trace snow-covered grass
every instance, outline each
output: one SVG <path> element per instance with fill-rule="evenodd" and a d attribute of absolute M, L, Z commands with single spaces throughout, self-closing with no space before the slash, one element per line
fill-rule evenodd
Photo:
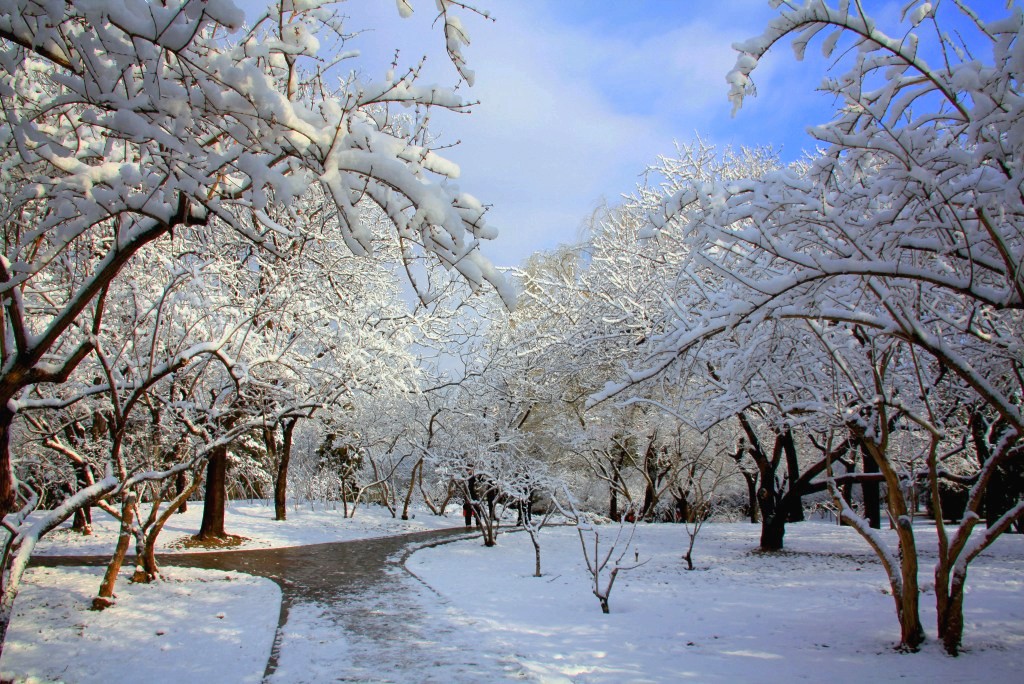
<path fill-rule="evenodd" d="M 288 507 L 286 521 L 275 521 L 273 503 L 265 500 L 231 501 L 227 507 L 225 528 L 228 533 L 247 538 L 245 542 L 233 549 L 275 548 L 379 537 L 457 526 L 463 523 L 455 506 L 450 506 L 447 517 L 436 516 L 424 510 L 411 511 L 412 519 L 405 521 L 393 517 L 384 506 L 359 506 L 353 518 L 345 518 L 340 506 L 307 503 Z M 41 540 L 35 555 L 104 555 L 113 551 L 119 529 L 117 521 L 100 509 L 93 509 L 94 533 L 88 537 L 72 532 L 68 523 Z M 180 543 L 198 531 L 202 517 L 203 504 L 190 503 L 186 512 L 171 516 L 160 535 L 158 553 L 201 552 L 203 548 L 183 548 Z M 143 505 L 141 514 L 148 515 L 148 506 Z"/>
<path fill-rule="evenodd" d="M 131 563 L 127 563 L 116 586 L 117 605 L 100 613 L 88 610 L 101 582 L 103 568 L 32 568 L 26 573 L 0 661 L 0 680 L 81 682 L 144 681 L 150 684 L 165 682 L 259 682 L 262 678 L 280 613 L 281 591 L 273 581 L 237 573 L 162 567 L 166 581 L 142 586 L 130 583 Z M 234 549 L 274 548 L 379 537 L 461 525 L 453 506 L 448 517 L 438 517 L 418 509 L 410 521 L 395 520 L 383 506 L 359 507 L 354 518 L 345 518 L 340 507 L 306 504 L 288 507 L 288 521 L 275 521 L 272 503 L 265 501 L 234 501 L 228 505 L 225 529 L 248 540 Z M 107 555 L 113 552 L 119 528 L 116 520 L 95 508 L 93 534 L 86 536 L 70 531 L 70 522 L 42 539 L 37 548 L 36 556 Z M 197 531 L 202 517 L 203 504 L 190 504 L 186 513 L 172 516 L 160 536 L 160 554 L 204 549 L 183 549 L 179 543 Z"/>
<path fill-rule="evenodd" d="M 479 624 L 487 642 L 480 646 L 514 654 L 528 679 L 547 682 L 812 681 L 1017 682 L 1024 667 L 1024 539 L 1005 535 L 971 570 L 967 597 L 965 651 L 959 659 L 945 656 L 934 639 L 919 654 L 900 654 L 891 649 L 900 634 L 885 574 L 864 542 L 851 529 L 811 522 L 790 526 L 783 554 L 756 553 L 759 527 L 748 524 L 707 524 L 696 542 L 694 572 L 684 570 L 685 530 L 675 525 L 640 525 L 633 540 L 643 566 L 619 575 L 610 598 L 611 613 L 605 616 L 589 587 L 579 539 L 572 527 L 542 530 L 542 578 L 533 577 L 533 549 L 526 534 L 505 535 L 495 550 L 467 542 L 419 551 L 409 561 L 408 568 Z M 929 590 L 922 597 L 922 617 L 934 638 L 934 595 Z M 924 550 L 934 549 L 934 529 L 925 526 L 919 534 Z M 931 562 L 922 564 L 922 583 L 930 587 Z M 614 540 L 614 527 L 601 532 L 602 544 Z M 624 561 L 634 562 L 635 552 L 631 549 Z"/>
<path fill-rule="evenodd" d="M 922 615 L 931 637 L 920 654 L 894 653 L 898 628 L 885 574 L 864 542 L 849 528 L 811 522 L 790 526 L 783 554 L 756 553 L 759 527 L 747 524 L 707 524 L 694 551 L 696 571 L 685 571 L 683 527 L 672 525 L 640 525 L 626 559 L 646 561 L 641 567 L 620 574 L 610 597 L 611 613 L 605 616 L 590 589 L 578 538 L 573 527 L 546 527 L 541 533 L 543 577 L 533 577 L 533 549 L 526 533 L 501 534 L 498 547 L 485 549 L 478 538 L 419 550 L 407 562 L 408 569 L 434 590 L 420 607 L 430 622 L 466 636 L 466 648 L 485 649 L 518 666 L 510 676 L 529 681 L 555 682 L 802 681 L 1016 682 L 1024 668 L 1024 538 L 1006 535 L 972 565 L 968 582 L 964 652 L 958 659 L 944 655 L 935 639 L 934 596 L 929 587 L 935 530 L 923 525 L 918 535 L 922 553 Z M 121 580 L 117 607 L 98 614 L 84 609 L 99 583 L 99 570 L 34 569 L 28 575 L 0 666 L 0 674 L 70 681 L 250 681 L 262 674 L 278 612 L 277 588 L 263 580 L 171 568 L 168 582 L 138 587 Z M 392 520 L 386 511 L 363 509 L 354 520 L 342 520 L 339 512 L 300 508 L 286 524 L 272 523 L 273 509 L 263 504 L 234 503 L 229 511 L 228 531 L 251 538 L 251 548 L 369 537 L 462 524 L 456 510 L 442 520 L 421 512 L 408 523 Z M 311 632 L 317 612 L 293 608 L 286 631 Z M 201 511 L 175 517 L 172 535 L 194 531 Z M 52 554 L 72 539 L 65 533 L 47 543 Z M 75 541 L 75 553 L 93 552 L 92 542 Z M 612 540 L 616 527 L 601 528 L 602 545 Z M 336 675 L 345 675 L 345 654 L 339 650 Z M 446 672 L 424 673 L 425 680 L 445 681 Z M 96 539 L 112 534 L 103 523 Z M 187 652 L 188 658 L 159 659 Z"/>
<path fill-rule="evenodd" d="M 0 670 L 0 679 L 31 682 L 54 681 L 82 683 L 131 682 L 261 682 L 274 637 L 281 598 L 280 588 L 272 581 L 238 573 L 174 568 L 160 584 L 131 584 L 125 576 L 118 585 L 116 606 L 99 613 L 88 609 L 101 581 L 102 568 L 30 568 L 15 605 L 14 618 L 6 639 Z"/>

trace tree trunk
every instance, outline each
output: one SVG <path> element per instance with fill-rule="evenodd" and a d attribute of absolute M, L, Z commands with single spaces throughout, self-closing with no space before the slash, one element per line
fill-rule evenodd
<path fill-rule="evenodd" d="M 401 518 L 403 520 L 409 520 L 409 510 L 416 482 L 417 474 L 423 468 L 423 457 L 420 458 L 414 465 L 411 471 L 409 485 L 404 502 Z"/>
<path fill-rule="evenodd" d="M 658 471 L 657 451 L 655 445 L 656 433 L 648 438 L 648 445 L 644 457 L 644 464 L 645 486 L 643 502 L 639 517 L 648 522 L 654 522 L 655 510 L 659 502 L 658 488 L 662 477 Z"/>
<path fill-rule="evenodd" d="M 785 531 L 785 517 L 780 514 L 770 516 L 764 515 L 760 540 L 760 549 L 764 551 L 781 551 L 784 547 L 783 543 Z"/>
<path fill-rule="evenodd" d="M 76 532 L 80 533 L 84 536 L 88 536 L 92 534 L 91 517 L 91 508 L 83 508 L 75 511 L 73 517 L 72 530 Z"/>
<path fill-rule="evenodd" d="M 293 432 L 298 419 L 290 419 L 282 422 L 283 437 L 274 488 L 275 514 L 275 520 L 282 521 L 286 520 L 286 506 L 287 480 L 293 441 Z"/>
<path fill-rule="evenodd" d="M 777 494 L 775 487 L 775 479 L 773 471 L 760 472 L 761 486 L 758 492 L 758 502 L 760 510 L 762 528 L 760 542 L 760 548 L 764 551 L 777 551 L 783 549 L 783 539 L 785 531 L 785 512 L 778 509 Z"/>
<path fill-rule="evenodd" d="M 0 407 L 0 519 L 16 510 L 16 495 L 13 468 L 10 450 L 10 433 L 14 417 L 14 413 L 8 409 L 5 401 Z"/>
<path fill-rule="evenodd" d="M 881 529 L 881 509 L 880 482 L 863 482 L 861 486 L 864 500 L 865 515 L 872 529 Z M 865 473 L 879 473 L 880 469 L 878 464 L 867 448 L 863 448 L 863 468 Z"/>
<path fill-rule="evenodd" d="M 469 502 L 472 512 L 476 519 L 477 530 L 481 533 L 485 547 L 495 547 L 499 523 L 494 514 L 495 510 L 492 502 L 491 487 L 487 482 L 482 483 L 474 474 L 464 483 L 465 493 L 465 501 Z"/>
<path fill-rule="evenodd" d="M 776 433 L 772 457 L 766 453 L 756 432 L 747 415 L 741 412 L 737 417 L 749 443 L 748 452 L 757 467 L 760 486 L 757 491 L 757 501 L 760 512 L 762 529 L 760 547 L 763 551 L 777 551 L 783 549 L 783 542 L 785 519 L 785 511 L 780 510 L 779 493 L 777 487 L 776 474 L 783 450 L 783 435 Z"/>
<path fill-rule="evenodd" d="M 184 491 L 187 485 L 187 478 L 183 470 L 175 476 L 175 495 L 178 496 Z M 175 512 L 181 514 L 187 512 L 188 503 L 186 498 L 177 509 Z"/>
<path fill-rule="evenodd" d="M 180 512 L 180 507 L 185 505 L 186 501 L 198 487 L 202 479 L 197 474 L 190 484 L 186 481 L 186 486 L 180 489 L 163 513 L 159 515 L 146 535 L 141 563 L 142 573 L 137 572 L 133 581 L 151 582 L 159 575 L 159 568 L 156 562 L 155 555 L 156 543 L 159 535 L 169 518 L 175 513 Z M 185 471 L 180 471 L 183 478 Z"/>
<path fill-rule="evenodd" d="M 950 590 L 950 594 L 943 613 L 939 616 L 940 634 L 944 648 L 949 655 L 958 656 L 964 628 L 963 612 L 964 592 L 966 578 L 966 573 L 954 573 L 953 580 Z"/>
<path fill-rule="evenodd" d="M 902 595 L 897 597 L 897 613 L 901 626 L 901 647 L 911 651 L 916 651 L 924 641 L 925 635 L 919 614 L 919 598 L 920 594 L 917 578 L 918 563 L 916 549 L 901 554 L 901 571 L 903 578 Z M 903 531 L 912 537 L 913 532 L 908 529 Z"/>
<path fill-rule="evenodd" d="M 639 518 L 649 522 L 653 522 L 654 514 L 654 510 L 657 504 L 657 498 L 654 485 L 649 481 L 645 485 L 644 497 L 641 512 Z"/>
<path fill-rule="evenodd" d="M 115 585 L 132 537 L 132 527 L 134 519 L 134 509 L 137 498 L 135 492 L 127 492 L 124 496 L 124 501 L 122 507 L 122 519 L 118 539 L 114 553 L 108 565 L 97 596 L 93 599 L 92 606 L 93 610 L 102 610 L 113 605 L 114 591 Z"/>
<path fill-rule="evenodd" d="M 804 516 L 801 496 L 798 487 L 800 476 L 799 465 L 794 438 L 791 429 L 786 429 L 782 436 L 782 444 L 786 457 L 789 487 L 786 499 L 790 499 L 787 506 L 787 522 L 804 522 Z"/>
<path fill-rule="evenodd" d="M 208 460 L 204 501 L 204 509 L 200 530 L 194 537 L 199 540 L 206 541 L 223 539 L 228 536 L 225 530 L 226 480 L 228 459 L 227 454 L 227 445 L 214 448 L 211 452 Z"/>
<path fill-rule="evenodd" d="M 530 536 L 535 555 L 535 570 L 534 577 L 542 577 L 541 566 L 541 549 L 537 535 L 539 531 L 531 526 L 527 526 L 527 530 Z"/>
<path fill-rule="evenodd" d="M 92 525 L 91 506 L 86 505 L 81 508 L 76 510 L 73 517 L 72 530 L 87 536 L 92 534 Z M 73 465 L 76 477 L 76 482 L 79 490 L 91 485 L 95 482 L 88 470 L 89 466 L 83 463 L 75 463 Z"/>
<path fill-rule="evenodd" d="M 891 588 L 901 629 L 900 649 L 916 651 L 923 642 L 925 635 L 919 612 L 918 555 L 910 512 L 900 483 L 898 474 L 890 461 L 886 460 L 888 437 L 888 429 L 883 429 L 880 444 L 865 438 L 863 433 L 857 434 L 864 449 L 865 471 L 868 461 L 872 461 L 882 473 L 886 480 L 888 510 L 895 524 L 895 530 L 899 541 L 898 568 L 889 568 Z"/>
<path fill-rule="evenodd" d="M 755 524 L 759 523 L 759 507 L 757 499 L 757 475 L 746 471 L 741 471 L 746 483 L 748 492 L 748 497 L 749 515 L 750 523 Z"/>

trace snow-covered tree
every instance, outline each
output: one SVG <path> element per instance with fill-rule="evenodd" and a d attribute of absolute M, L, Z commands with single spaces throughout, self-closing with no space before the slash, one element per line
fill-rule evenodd
<path fill-rule="evenodd" d="M 99 332 L 111 321 L 110 293 L 123 285 L 123 272 L 148 245 L 167 246 L 177 231 L 219 226 L 245 237 L 254 249 L 280 255 L 305 232 L 299 199 L 314 186 L 327 198 L 345 248 L 361 256 L 372 252 L 372 235 L 357 207 L 372 202 L 388 220 L 403 263 L 409 268 L 421 257 L 455 271 L 475 288 L 493 284 L 510 303 L 513 295 L 477 247 L 495 233 L 483 220 L 484 206 L 442 182 L 459 170 L 433 151 L 421 126 L 430 107 L 463 110 L 465 101 L 455 91 L 419 84 L 416 69 L 385 75 L 377 81 L 338 76 L 357 54 L 344 48 L 351 34 L 342 26 L 343 14 L 328 3 L 281 3 L 244 30 L 242 12 L 227 0 L 46 3 L 35 0 L 0 2 L 0 89 L 5 103 L 0 118 L 0 214 L 3 218 L 4 253 L 0 257 L 0 357 L 0 514 L 7 516 L 4 535 L 39 535 L 90 502 L 129 486 L 114 474 L 79 491 L 32 530 L 19 530 L 38 497 L 14 476 L 10 431 L 34 387 L 64 385 L 97 347 Z M 440 3 L 447 48 L 463 78 L 472 78 L 460 51 L 465 39 L 451 2 Z M 4 566 L 3 630 L 23 566 Z M 395 105 L 418 112 L 413 130 L 400 131 L 393 125 Z M 209 437 L 203 451 L 225 444 L 199 424 L 191 426 Z"/>
<path fill-rule="evenodd" d="M 845 329 L 847 345 L 865 344 L 920 357 L 917 402 L 903 396 L 907 415 L 921 416 L 912 405 L 929 400 L 937 368 L 956 377 L 1001 422 L 1000 437 L 972 480 L 967 517 L 943 554 L 937 570 L 940 633 L 948 651 L 955 653 L 961 638 L 959 609 L 967 563 L 1024 511 L 1023 501 L 991 521 L 987 532 L 976 531 L 984 490 L 1000 465 L 1019 456 L 1023 428 L 1021 339 L 1024 284 L 1020 268 L 1024 255 L 1024 199 L 1019 191 L 1023 161 L 1019 46 L 1024 20 L 1018 8 L 1002 13 L 990 6 L 982 16 L 963 3 L 907 3 L 905 35 L 888 36 L 858 3 L 811 0 L 803 4 L 787 3 L 761 36 L 736 46 L 741 54 L 728 79 L 736 106 L 753 90 L 751 78 L 761 58 L 783 39 L 791 38 L 798 58 L 817 36 L 825 56 L 838 55 L 846 71 L 822 83 L 843 105 L 832 122 L 812 130 L 823 150 L 803 167 L 784 169 L 755 178 L 688 185 L 666 199 L 652 217 L 655 232 L 670 229 L 686 236 L 689 253 L 678 272 L 698 301 L 679 301 L 669 310 L 649 357 L 623 382 L 600 393 L 608 397 L 630 384 L 658 377 L 693 360 L 698 350 L 727 338 L 738 341 L 737 354 L 749 353 L 745 341 L 759 339 L 766 327 L 793 320 Z M 878 410 L 888 392 L 843 407 L 847 420 L 878 458 L 886 459 L 888 423 Z M 910 513 L 891 498 L 899 473 L 889 472 L 890 504 L 905 556 L 913 555 Z M 909 611 L 901 612 L 903 646 L 915 649 L 924 637 Z M 958 32 L 944 31 L 944 13 L 957 14 Z M 951 427 L 933 417 L 922 421 L 941 434 Z M 878 355 L 870 363 L 877 371 L 886 365 Z M 906 588 L 908 601 L 916 601 L 916 586 Z"/>
<path fill-rule="evenodd" d="M 14 510 L 16 490 L 11 474 L 8 431 L 22 391 L 33 384 L 62 381 L 92 349 L 87 330 L 103 318 L 102 293 L 142 246 L 169 235 L 175 227 L 221 221 L 269 250 L 274 236 L 299 234 L 296 229 L 268 217 L 268 204 L 288 204 L 317 182 L 335 206 L 347 246 L 358 253 L 369 252 L 371 240 L 355 206 L 362 199 L 377 203 L 393 223 L 407 259 L 421 248 L 477 285 L 502 279 L 476 251 L 478 240 L 494 236 L 482 221 L 483 207 L 471 197 L 455 194 L 429 175 L 454 176 L 458 170 L 427 148 L 389 133 L 389 104 L 462 108 L 457 94 L 417 84 L 414 73 L 388 76 L 380 82 L 347 82 L 339 89 L 319 81 L 318 62 L 317 37 L 340 37 L 340 13 L 314 3 L 302 10 L 283 9 L 287 22 L 271 16 L 242 32 L 242 13 L 228 2 L 122 3 L 78 3 L 53 6 L 26 0 L 0 6 L 0 36 L 4 53 L 3 88 L 5 256 L 2 271 L 5 323 L 0 442 L 0 502 L 4 513 Z"/>

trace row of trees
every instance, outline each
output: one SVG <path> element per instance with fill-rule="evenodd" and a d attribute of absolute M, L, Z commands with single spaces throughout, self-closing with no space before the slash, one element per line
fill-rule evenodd
<path fill-rule="evenodd" d="M 889 575 L 905 648 L 921 644 L 914 517 L 924 499 L 938 523 L 940 558 L 935 570 L 940 635 L 951 654 L 959 648 L 967 564 L 1024 514 L 1012 477 L 1020 468 L 1022 259 L 1017 41 L 1023 26 L 1018 13 L 987 23 L 960 4 L 953 6 L 960 44 L 943 33 L 938 5 L 910 3 L 905 36 L 889 37 L 855 3 L 788 5 L 762 36 L 745 44 L 729 82 L 739 105 L 759 59 L 788 35 L 799 53 L 819 34 L 824 52 L 847 49 L 848 71 L 824 83 L 843 104 L 834 121 L 815 130 L 822 150 L 798 164 L 783 165 L 771 149 L 719 150 L 698 140 L 659 160 L 633 195 L 594 214 L 584 243 L 537 256 L 512 276 L 520 301 L 512 312 L 513 288 L 476 250 L 492 234 L 480 203 L 439 181 L 457 171 L 433 151 L 426 125 L 431 107 L 464 108 L 459 92 L 419 86 L 416 69 L 373 83 L 350 76 L 344 48 L 351 37 L 332 8 L 284 3 L 246 29 L 229 3 L 188 1 L 157 6 L 91 3 L 50 13 L 49 5 L 26 0 L 0 4 L 3 118 L 0 382 L 0 513 L 4 514 L 1 637 L 26 563 L 39 537 L 72 516 L 86 530 L 91 505 L 118 517 L 123 530 L 97 604 L 109 602 L 121 562 L 135 539 L 139 581 L 156 577 L 155 540 L 165 521 L 206 483 L 200 541 L 225 540 L 224 505 L 229 484 L 256 495 L 273 490 L 276 517 L 284 519 L 288 495 L 339 501 L 346 513 L 371 496 L 405 518 L 416 497 L 439 514 L 454 500 L 471 508 L 489 546 L 495 543 L 501 508 L 568 496 L 567 507 L 623 519 L 702 521 L 724 500 L 761 525 L 761 548 L 781 550 L 787 524 L 802 520 L 808 498 L 828 503 L 872 545 Z M 463 78 L 465 35 L 449 1 L 440 0 L 447 47 Z M 949 535 L 944 522 L 949 484 L 967 490 L 961 524 Z M 880 534 L 883 498 L 900 547 L 890 550 Z M 401 272 L 414 295 L 395 284 Z M 479 294 L 488 283 L 501 297 Z"/>
<path fill-rule="evenodd" d="M 762 549 L 782 549 L 786 524 L 802 519 L 806 497 L 826 498 L 875 551 L 888 574 L 904 647 L 914 651 L 925 638 L 919 614 L 919 562 L 914 517 L 924 507 L 935 520 L 939 551 L 934 573 L 939 637 L 953 655 L 962 641 L 964 592 L 969 563 L 1002 533 L 1021 523 L 1022 331 L 1024 241 L 1019 42 L 1024 20 L 1018 11 L 983 18 L 963 4 L 908 3 L 901 35 L 885 34 L 859 4 L 814 1 L 784 8 L 761 36 L 737 46 L 740 56 L 728 79 L 737 108 L 753 90 L 751 77 L 760 59 L 779 42 L 791 38 L 798 58 L 814 41 L 845 70 L 822 83 L 840 104 L 834 120 L 813 130 L 820 150 L 799 163 L 783 165 L 770 150 L 718 150 L 700 141 L 683 146 L 650 169 L 646 183 L 621 204 L 596 213 L 585 244 L 538 257 L 518 274 L 523 286 L 518 309 L 494 327 L 471 394 L 489 426 L 482 436 L 492 444 L 516 444 L 517 452 L 556 465 L 583 499 L 596 482 L 606 491 L 609 517 L 620 518 L 623 499 L 643 517 L 664 497 L 706 490 L 727 470 L 747 486 L 749 510 L 760 517 Z M 883 504 L 898 547 L 875 531 L 883 524 Z M 955 489 L 963 492 L 959 506 L 949 511 Z"/>
<path fill-rule="evenodd" d="M 425 308 L 410 312 L 394 277 L 402 269 L 422 302 L 433 301 L 432 271 L 443 266 L 475 290 L 491 285 L 511 303 L 504 280 L 478 250 L 480 241 L 494 237 L 478 201 L 443 183 L 458 170 L 435 152 L 426 126 L 431 108 L 465 109 L 465 100 L 454 90 L 419 84 L 417 67 L 369 81 L 352 68 L 351 33 L 338 9 L 323 3 L 279 3 L 249 25 L 233 3 L 221 1 L 53 3 L 15 0 L 0 3 L 0 218 L 4 250 L 0 260 L 0 509 L 3 518 L 0 633 L 2 639 L 22 574 L 38 538 L 75 514 L 87 526 L 89 506 L 99 504 L 121 520 L 122 534 L 99 599 L 112 597 L 113 580 L 133 535 L 138 539 L 143 576 L 155 574 L 151 543 L 173 508 L 183 504 L 205 474 L 207 497 L 200 537 L 221 537 L 229 449 L 259 438 L 276 459 L 281 501 L 295 423 L 318 414 L 333 414 L 342 424 L 354 398 L 376 387 L 415 387 L 413 336 L 433 315 Z M 462 76 L 469 77 L 460 50 L 467 40 L 449 2 L 438 3 L 448 51 Z M 139 515 L 141 501 L 174 500 L 165 514 Z M 47 513 L 32 515 L 45 499 Z"/>
<path fill-rule="evenodd" d="M 736 46 L 741 55 L 728 79 L 737 109 L 753 90 L 751 78 L 759 61 L 779 42 L 791 38 L 798 57 L 818 38 L 826 58 L 835 55 L 846 70 L 821 85 L 841 103 L 834 120 L 813 130 L 820 152 L 800 163 L 783 167 L 757 152 L 715 156 L 698 144 L 657 166 L 658 183 L 643 190 L 608 220 L 620 228 L 641 224 L 631 258 L 662 270 L 658 305 L 634 329 L 639 342 L 628 374 L 593 397 L 658 403 L 701 428 L 737 420 L 757 469 L 766 548 L 782 547 L 782 522 L 798 517 L 801 495 L 827 486 L 844 520 L 861 532 L 888 571 L 905 647 L 915 650 L 925 636 L 918 614 L 918 558 L 912 521 L 919 493 L 929 501 L 939 537 L 939 558 L 934 571 L 939 633 L 949 653 L 956 653 L 962 637 L 964 588 L 969 562 L 1024 514 L 1018 490 L 1007 497 L 1008 474 L 1021 462 L 1022 331 L 1024 239 L 1019 49 L 1023 20 L 1018 10 L 983 19 L 961 3 L 909 3 L 903 19 L 910 25 L 905 35 L 887 36 L 857 3 L 815 1 L 785 8 L 761 36 Z M 889 549 L 871 521 L 853 509 L 842 487 L 853 479 L 883 482 L 888 514 L 898 536 L 898 549 Z M 960 526 L 946 528 L 943 489 L 949 481 L 968 488 Z M 800 445 L 821 457 L 802 466 L 795 453 Z M 857 454 L 865 464 L 860 476 L 849 466 Z"/>

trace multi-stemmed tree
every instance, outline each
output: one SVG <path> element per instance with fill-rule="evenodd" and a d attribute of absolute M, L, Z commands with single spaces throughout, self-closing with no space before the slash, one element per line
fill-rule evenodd
<path fill-rule="evenodd" d="M 797 6 L 788 3 L 761 36 L 736 46 L 742 53 L 729 77 L 736 106 L 751 92 L 751 76 L 761 58 L 779 41 L 792 37 L 798 56 L 817 35 L 827 56 L 852 42 L 847 72 L 822 84 L 843 104 L 834 121 L 813 130 L 823 152 L 802 166 L 722 183 L 694 182 L 667 197 L 652 218 L 654 232 L 668 229 L 685 236 L 688 252 L 679 269 L 679 280 L 689 284 L 657 324 L 661 327 L 646 361 L 623 383 L 601 393 L 608 397 L 624 386 L 660 377 L 695 360 L 704 347 L 732 339 L 741 367 L 773 350 L 752 345 L 785 321 L 803 322 L 804 329 L 838 328 L 834 373 L 844 421 L 879 466 L 888 484 L 890 511 L 900 539 L 901 563 L 915 563 L 910 513 L 893 493 L 903 485 L 890 453 L 891 420 L 895 412 L 934 436 L 928 463 L 936 463 L 940 443 L 963 416 L 926 410 L 941 374 L 956 376 L 957 392 L 968 389 L 1000 426 L 971 481 L 967 516 L 950 542 L 939 524 L 941 553 L 936 573 L 940 636 L 953 654 L 962 638 L 960 610 L 967 564 L 1024 512 L 1023 501 L 991 520 L 986 531 L 976 530 L 985 489 L 1000 466 L 1020 456 L 1022 377 L 1020 336 L 1024 303 L 1021 175 L 1019 70 L 1016 55 L 1023 26 L 1019 12 L 988 20 L 961 4 L 910 3 L 905 18 L 911 25 L 903 36 L 889 36 L 868 17 L 859 3 L 813 1 Z M 904 587 L 906 603 L 899 608 L 905 648 L 917 648 L 924 636 L 916 615 L 917 585 Z M 883 376 L 896 358 L 918 389 L 911 395 L 887 392 Z M 942 31 L 943 12 L 957 15 L 958 34 Z M 856 358 L 869 372 L 847 371 L 839 360 Z M 939 508 L 936 466 L 930 477 L 935 507 Z M 846 383 L 851 376 L 863 381 L 866 394 Z M 828 384 L 810 387 L 821 397 L 833 391 Z M 916 570 L 907 567 L 897 574 L 916 582 Z M 868 526 L 857 526 L 877 548 Z"/>
<path fill-rule="evenodd" d="M 282 255 L 281 244 L 300 238 L 304 228 L 298 199 L 318 185 L 334 211 L 341 241 L 353 253 L 370 254 L 373 238 L 358 209 L 360 202 L 373 202 L 387 218 L 405 264 L 425 256 L 455 271 L 476 288 L 491 283 L 511 302 L 504 280 L 478 252 L 479 241 L 493 236 L 479 202 L 440 183 L 458 170 L 431 150 L 421 130 L 400 136 L 391 125 L 391 105 L 463 109 L 464 101 L 455 91 L 419 85 L 415 68 L 377 81 L 346 80 L 335 87 L 334 55 L 318 54 L 319 47 L 344 41 L 340 12 L 327 6 L 282 4 L 242 31 L 243 14 L 229 2 L 192 0 L 164 3 L 46 3 L 35 0 L 13 0 L 0 4 L 0 83 L 5 105 L 0 116 L 0 198 L 4 252 L 0 259 L 0 514 L 5 515 L 1 637 L 24 565 L 8 566 L 14 547 L 52 527 L 82 506 L 130 486 L 115 473 L 75 493 L 51 513 L 43 526 L 23 527 L 37 497 L 15 476 L 11 433 L 35 386 L 64 384 L 90 355 L 97 359 L 99 333 L 113 321 L 107 305 L 126 284 L 120 274 L 148 244 L 165 249 L 176 231 L 217 225 L 245 237 L 254 249 Z M 463 77 L 470 77 L 461 54 L 462 34 L 449 2 L 441 2 L 441 13 L 449 52 Z M 209 430 L 230 431 L 231 413 L 219 412 L 211 423 L 191 426 L 211 439 L 203 449 L 224 446 Z M 226 382 L 215 404 L 237 401 Z M 238 382 L 240 368 L 224 364 L 225 373 Z"/>

